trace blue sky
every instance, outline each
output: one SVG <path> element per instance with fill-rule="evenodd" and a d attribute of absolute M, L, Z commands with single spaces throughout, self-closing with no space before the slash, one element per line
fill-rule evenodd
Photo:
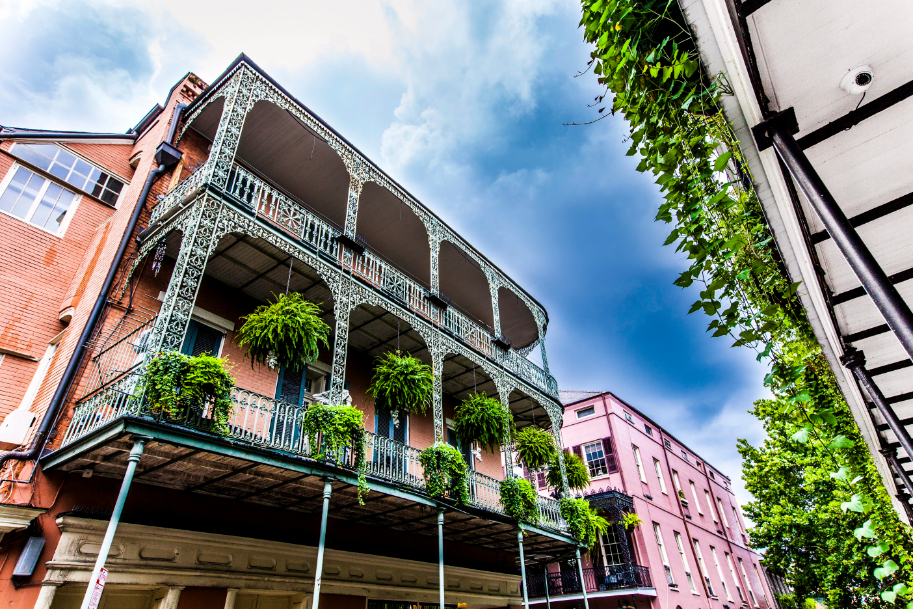
<path fill-rule="evenodd" d="M 661 196 L 651 177 L 636 173 L 637 157 L 625 157 L 627 126 L 616 116 L 589 126 L 564 126 L 599 116 L 586 105 L 600 92 L 593 74 L 575 75 L 585 68 L 589 52 L 578 29 L 579 7 L 571 0 L 443 1 L 358 1 L 342 11 L 325 2 L 165 2 L 136 4 L 103 2 L 7 2 L 0 7 L 0 125 L 122 132 L 136 123 L 189 70 L 210 82 L 243 51 L 431 208 L 544 304 L 551 317 L 547 342 L 550 366 L 562 389 L 611 390 L 661 424 L 734 479 L 740 501 L 748 500 L 740 482 L 736 438 L 762 439 L 761 426 L 745 411 L 762 395 L 763 370 L 750 353 L 704 333 L 708 317 L 685 314 L 697 295 L 671 284 L 687 262 L 670 247 L 661 247 L 670 228 L 652 221 Z"/>

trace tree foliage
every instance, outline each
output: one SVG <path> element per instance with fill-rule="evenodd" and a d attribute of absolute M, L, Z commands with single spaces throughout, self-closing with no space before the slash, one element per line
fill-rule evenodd
<path fill-rule="evenodd" d="M 830 579 L 815 569 L 805 585 L 832 599 L 849 594 L 868 599 L 876 593 L 885 603 L 912 597 L 905 585 L 913 580 L 910 529 L 899 520 L 805 316 L 797 293 L 801 284 L 792 282 L 784 269 L 736 138 L 719 107 L 720 96 L 731 94 L 724 76 L 705 73 L 676 0 L 582 0 L 584 38 L 594 45 L 590 64 L 606 91 L 595 100 L 600 112 L 621 113 L 631 126 L 629 155 L 640 154 L 639 171 L 653 173 L 664 197 L 655 219 L 674 225 L 666 242 L 687 255 L 689 266 L 674 282 L 682 288 L 697 287 L 699 297 L 689 312 L 701 311 L 711 318 L 707 330 L 719 337 L 731 337 L 733 346 L 748 346 L 772 366 L 765 381 L 776 397 L 771 406 L 754 410 L 769 429 L 788 431 L 798 455 L 826 449 L 828 458 L 820 464 L 841 483 L 828 490 L 841 512 L 854 514 L 830 521 L 818 534 L 834 536 L 833 545 L 855 555 L 849 564 L 866 566 L 854 578 L 842 579 L 843 567 Z M 772 494 L 762 494 L 755 505 L 758 513 L 779 509 Z M 802 527 L 782 526 L 780 544 L 789 546 Z M 837 580 L 857 588 L 848 592 L 835 588 Z M 762 461 L 771 455 L 763 451 L 753 455 Z M 756 547 L 773 539 L 758 537 Z"/>

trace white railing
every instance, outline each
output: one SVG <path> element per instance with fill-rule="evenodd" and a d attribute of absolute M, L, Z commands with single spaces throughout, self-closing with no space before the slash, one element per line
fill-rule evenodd
<path fill-rule="evenodd" d="M 468 477 L 470 504 L 481 509 L 502 514 L 505 514 L 500 495 L 500 481 L 475 471 L 470 471 Z"/>
<path fill-rule="evenodd" d="M 189 195 L 198 188 L 206 183 L 210 176 L 210 170 L 213 164 L 213 160 L 209 159 L 189 176 L 168 193 L 163 199 L 156 204 L 152 211 L 150 221 L 150 226 L 165 215 L 169 211 L 177 206 Z"/>
<path fill-rule="evenodd" d="M 538 500 L 539 518 L 539 523 L 545 527 L 563 531 L 567 530 L 567 525 L 560 512 L 560 503 L 556 500 L 547 497 L 539 496 Z"/>

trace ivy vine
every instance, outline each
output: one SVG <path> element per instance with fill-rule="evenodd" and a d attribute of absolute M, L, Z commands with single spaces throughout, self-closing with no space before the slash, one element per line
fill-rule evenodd
<path fill-rule="evenodd" d="M 640 154 L 639 171 L 654 174 L 664 196 L 655 219 L 674 225 L 666 243 L 687 254 L 690 266 L 674 281 L 681 288 L 699 287 L 699 298 L 688 312 L 702 311 L 711 318 L 707 330 L 717 337 L 731 337 L 734 346 L 750 346 L 771 367 L 765 381 L 775 395 L 777 408 L 764 422 L 787 427 L 796 441 L 825 448 L 841 499 L 841 510 L 867 516 L 862 526 L 845 530 L 844 535 L 872 559 L 869 576 L 882 602 L 890 603 L 913 596 L 913 540 L 908 527 L 899 521 L 851 414 L 805 316 L 797 294 L 800 284 L 791 281 L 783 266 L 739 146 L 739 142 L 719 108 L 720 96 L 731 94 L 724 76 L 708 74 L 701 64 L 692 36 L 676 0 L 582 0 L 584 39 L 594 46 L 589 64 L 606 90 L 593 101 L 602 117 L 620 112 L 631 126 L 629 155 Z"/>
<path fill-rule="evenodd" d="M 598 514 L 596 510 L 585 499 L 564 497 L 560 501 L 560 513 L 565 520 L 572 535 L 579 543 L 589 549 L 594 547 L 600 536 L 607 532 L 609 524 L 607 520 Z"/>
<path fill-rule="evenodd" d="M 430 496 L 442 498 L 447 497 L 461 504 L 469 504 L 468 475 L 468 467 L 460 452 L 448 444 L 439 442 L 422 451 L 419 456 L 419 460 L 422 466 L 427 490 Z"/>
<path fill-rule="evenodd" d="M 353 406 L 343 405 L 335 406 L 316 403 L 309 405 L 302 418 L 302 431 L 307 437 L 312 451 L 319 447 L 319 452 L 312 455 L 317 460 L 326 461 L 330 459 L 339 462 L 346 462 L 346 449 L 353 450 L 353 467 L 358 473 L 358 493 L 359 503 L 363 505 L 363 497 L 369 490 L 366 479 L 365 446 L 365 431 L 362 411 Z"/>
<path fill-rule="evenodd" d="M 507 514 L 514 519 L 534 523 L 539 520 L 538 499 L 538 494 L 529 481 L 519 477 L 508 477 L 500 482 L 500 491 L 501 501 Z"/>

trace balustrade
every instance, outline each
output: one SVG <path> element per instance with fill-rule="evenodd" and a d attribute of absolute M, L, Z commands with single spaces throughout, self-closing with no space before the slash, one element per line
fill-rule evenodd
<path fill-rule="evenodd" d="M 620 564 L 607 566 L 599 566 L 583 569 L 584 583 L 588 594 L 622 589 L 651 588 L 652 584 L 648 568 L 633 564 Z M 548 596 L 553 598 L 568 595 L 576 595 L 582 593 L 578 569 L 570 570 L 545 574 L 537 573 L 527 575 L 527 590 L 530 598 L 541 598 L 546 596 L 545 586 L 548 585 Z"/>

